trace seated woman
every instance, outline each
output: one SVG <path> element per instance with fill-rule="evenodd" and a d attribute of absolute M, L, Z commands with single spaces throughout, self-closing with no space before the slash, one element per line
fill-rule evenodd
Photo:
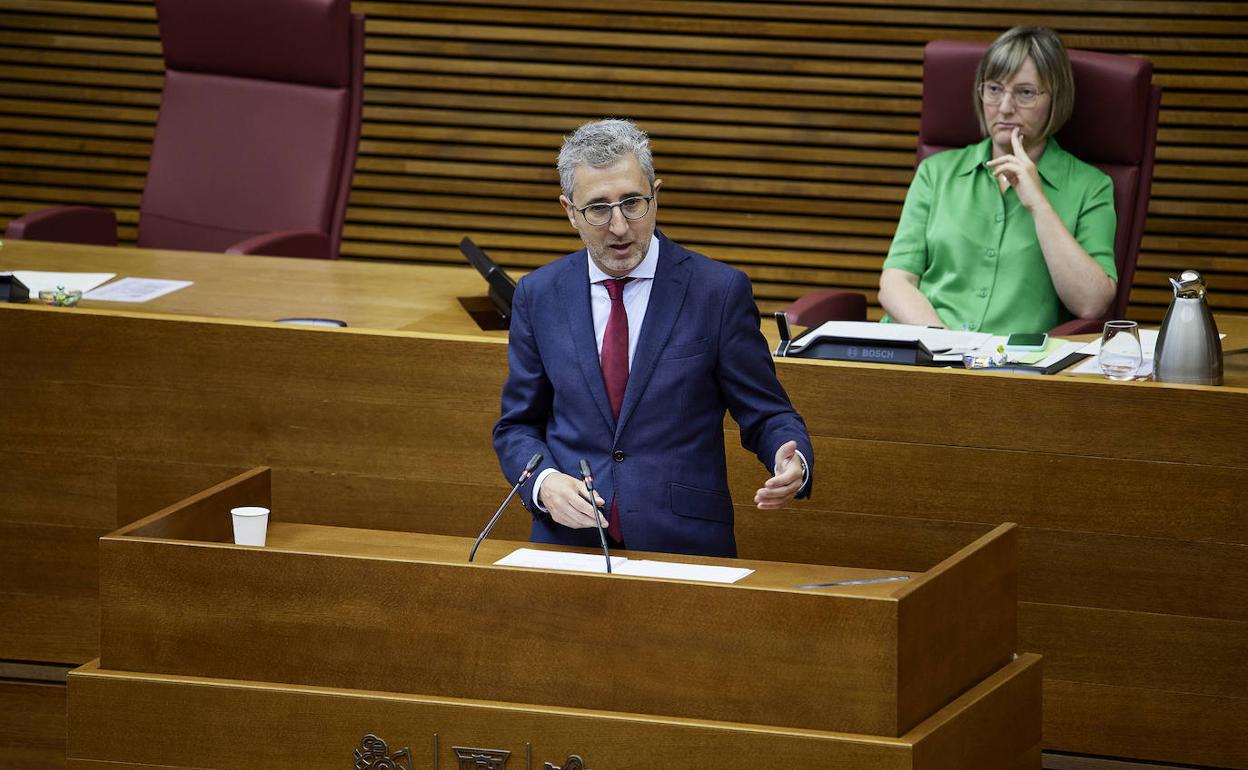
<path fill-rule="evenodd" d="M 881 276 L 879 299 L 887 314 L 884 320 L 1003 334 L 1046 331 L 1071 317 L 1095 318 L 1107 312 L 1115 295 L 1117 277 L 1113 251 L 1116 225 L 1112 181 L 1100 171 L 1065 152 L 1052 137 L 1071 115 L 1074 99 L 1073 79 L 1067 54 L 1056 32 L 1045 28 L 1017 27 L 997 38 L 980 61 L 976 75 L 974 104 L 985 139 L 978 144 L 929 156 L 917 167 Z"/>

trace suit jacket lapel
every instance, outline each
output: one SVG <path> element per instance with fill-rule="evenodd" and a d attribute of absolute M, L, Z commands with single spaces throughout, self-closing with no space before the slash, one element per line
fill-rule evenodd
<path fill-rule="evenodd" d="M 634 411 L 653 373 L 659 357 L 671 333 L 681 309 L 690 278 L 687 269 L 681 264 L 687 257 L 680 248 L 660 233 L 659 257 L 652 289 L 630 371 L 619 421 L 615 434 L 617 438 Z M 603 389 L 605 403 L 605 385 Z"/>
<path fill-rule="evenodd" d="M 586 380 L 586 384 L 609 430 L 614 429 L 614 421 L 604 383 L 597 348 L 591 305 L 586 251 L 582 250 L 567 259 L 558 282 L 560 296 L 568 324 L 568 337 L 573 342 L 576 359 Z"/>

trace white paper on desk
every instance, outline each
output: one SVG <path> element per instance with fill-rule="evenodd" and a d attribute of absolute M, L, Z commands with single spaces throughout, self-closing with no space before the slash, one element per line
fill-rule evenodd
<path fill-rule="evenodd" d="M 646 560 L 630 560 L 625 557 L 611 556 L 612 572 L 623 575 L 727 583 L 734 583 L 752 573 L 751 569 Z M 525 567 L 584 572 L 605 573 L 605 558 L 600 555 L 520 548 L 494 563 L 501 566 Z"/>
<path fill-rule="evenodd" d="M 112 273 L 57 272 L 26 270 L 16 270 L 12 273 L 29 289 L 32 300 L 38 298 L 39 291 L 56 291 L 60 286 L 67 290 L 79 290 L 85 293 L 111 279 L 116 275 Z"/>
<path fill-rule="evenodd" d="M 1068 371 L 1074 374 L 1093 374 L 1100 375 L 1104 374 L 1100 366 L 1097 356 L 1092 356 Z M 1145 358 L 1133 377 L 1146 377 L 1151 375 L 1153 371 L 1154 361 L 1154 357 L 1150 355 Z"/>
<path fill-rule="evenodd" d="M 721 583 L 734 583 L 753 573 L 752 569 L 720 566 L 646 560 L 634 560 L 628 559 L 617 567 L 613 565 L 614 572 L 624 575 Z"/>
<path fill-rule="evenodd" d="M 520 548 L 495 562 L 496 565 L 505 566 L 539 568 L 583 572 L 593 572 L 606 573 L 604 556 L 597 554 L 588 554 Z M 626 561 L 626 557 L 612 556 L 611 561 L 613 571 L 618 569 L 619 565 Z"/>
<path fill-rule="evenodd" d="M 1159 330 L 1155 329 L 1139 329 L 1139 334 L 1142 352 L 1145 358 L 1151 358 L 1154 354 L 1156 343 L 1158 338 Z M 1089 354 L 1094 357 L 1099 354 L 1101 341 L 1099 338 L 1083 346 L 1078 352 Z"/>
<path fill-rule="evenodd" d="M 823 337 L 833 337 L 885 341 L 922 341 L 927 348 L 934 353 L 939 351 L 958 356 L 963 352 L 970 352 L 987 343 L 991 336 L 987 333 L 930 328 L 925 326 L 889 323 L 842 321 L 828 321 L 809 332 L 791 346 L 791 350 L 800 351 L 809 343 Z"/>
<path fill-rule="evenodd" d="M 191 285 L 193 282 L 187 281 L 126 277 L 84 294 L 84 299 L 136 303 L 143 303 Z"/>

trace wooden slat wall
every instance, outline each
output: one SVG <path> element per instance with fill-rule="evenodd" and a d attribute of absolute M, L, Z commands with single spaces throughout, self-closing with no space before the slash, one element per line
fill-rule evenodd
<path fill-rule="evenodd" d="M 64 684 L 7 679 L 0 679 L 0 765 L 7 770 L 46 770 L 65 767 L 65 757 L 67 722 L 66 716 L 67 692 Z"/>
<path fill-rule="evenodd" d="M 368 17 L 365 124 L 343 252 L 348 257 L 457 262 L 459 237 L 469 233 L 508 266 L 536 266 L 579 245 L 557 209 L 553 158 L 562 136 L 583 121 L 607 115 L 634 117 L 652 134 L 664 190 L 661 222 L 673 238 L 748 271 L 763 310 L 775 309 L 814 287 L 863 289 L 874 303 L 877 277 L 911 175 L 919 106 L 922 45 L 934 37 L 987 40 L 1016 23 L 1037 23 L 1059 28 L 1070 46 L 1151 57 L 1164 92 L 1155 187 L 1131 312 L 1139 320 L 1158 321 L 1171 297 L 1166 276 L 1191 266 L 1206 273 L 1215 310 L 1248 313 L 1248 7 L 1239 2 L 1167 2 L 1159 0 L 859 0 L 792 3 L 635 0 L 623 6 L 574 0 L 461 0 L 457 2 L 356 2 L 354 9 Z M 0 13 L 0 220 L 54 203 L 101 204 L 119 210 L 123 242 L 132 241 L 161 83 L 160 48 L 151 0 L 4 0 Z"/>

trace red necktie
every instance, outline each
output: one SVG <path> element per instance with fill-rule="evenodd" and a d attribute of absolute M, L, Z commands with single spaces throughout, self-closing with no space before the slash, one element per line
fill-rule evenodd
<path fill-rule="evenodd" d="M 618 422 L 629 373 L 629 325 L 623 298 L 624 286 L 631 278 L 603 280 L 611 302 L 610 312 L 605 330 L 600 357 L 601 367 L 609 401 L 614 418 Z M 623 542 L 619 519 L 617 498 L 613 496 L 608 522 L 608 532 L 617 543 Z"/>

